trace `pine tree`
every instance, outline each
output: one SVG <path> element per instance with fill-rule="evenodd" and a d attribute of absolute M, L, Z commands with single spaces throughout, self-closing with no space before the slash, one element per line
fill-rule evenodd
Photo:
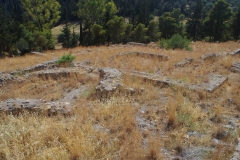
<path fill-rule="evenodd" d="M 123 43 L 126 43 L 131 41 L 131 33 L 133 26 L 132 24 L 126 24 L 124 34 Z"/>
<path fill-rule="evenodd" d="M 208 36 L 212 37 L 214 42 L 218 41 L 222 41 L 224 38 L 224 33 L 227 28 L 227 22 L 228 24 L 231 16 L 232 16 L 232 12 L 229 4 L 224 0 L 218 0 L 211 9 L 209 14 L 205 21 L 205 31 Z"/>
<path fill-rule="evenodd" d="M 60 18 L 60 5 L 58 1 L 56 0 L 33 0 L 35 1 L 29 0 L 20 0 L 24 8 L 27 12 L 28 15 L 34 23 L 38 27 L 39 31 L 43 32 L 44 29 L 48 29 L 52 27 L 55 23 L 57 23 Z"/>
<path fill-rule="evenodd" d="M 108 34 L 110 37 L 110 41 L 113 43 L 121 43 L 123 40 L 125 28 L 125 24 L 124 19 L 123 17 L 119 17 L 115 16 L 114 18 L 107 22 L 107 24 L 106 24 L 108 28 Z"/>
<path fill-rule="evenodd" d="M 137 24 L 139 25 L 134 29 L 132 33 L 134 41 L 136 42 L 145 43 L 145 39 L 147 28 L 145 28 L 145 25 L 140 23 L 141 24 Z"/>
<path fill-rule="evenodd" d="M 78 43 L 78 39 L 79 39 L 77 34 L 75 32 L 73 27 L 73 32 L 71 38 L 72 36 L 70 44 L 71 49 L 72 48 L 77 47 Z"/>
<path fill-rule="evenodd" d="M 156 23 L 153 19 L 152 22 L 151 20 L 148 26 L 148 30 L 147 28 L 146 35 L 149 37 L 150 41 L 156 42 L 154 41 L 157 41 L 160 37 L 160 32 L 157 30 L 159 30 L 158 25 L 159 25 L 157 21 Z"/>
<path fill-rule="evenodd" d="M 41 51 L 41 50 L 46 49 L 54 48 L 54 41 L 52 36 L 51 29 L 52 28 L 54 24 L 58 22 L 60 18 L 60 5 L 58 1 L 56 0 L 33 0 L 35 1 L 29 0 L 20 0 L 21 3 L 23 7 L 26 11 L 28 18 L 30 19 L 25 25 L 26 28 L 33 33 L 34 40 L 33 49 Z"/>
<path fill-rule="evenodd" d="M 149 24 L 150 12 L 149 10 L 150 8 L 149 0 L 143 0 L 140 6 L 140 10 L 138 18 L 138 23 L 146 24 L 144 25 L 147 26 Z"/>
<path fill-rule="evenodd" d="M 0 41 L 0 57 L 4 56 L 3 55 L 3 52 L 8 52 L 10 56 L 11 56 L 16 49 L 14 45 L 14 44 L 17 40 L 17 32 L 16 25 L 12 20 L 11 22 L 11 17 L 9 13 L 6 9 L 1 3 L 0 6 Z"/>
<path fill-rule="evenodd" d="M 105 40 L 105 36 L 106 32 L 103 28 L 103 26 L 96 24 L 94 24 L 92 28 L 92 41 L 94 45 L 97 45 L 104 44 Z"/>
<path fill-rule="evenodd" d="M 233 35 L 233 36 L 236 41 L 239 40 L 240 36 L 240 7 L 239 5 L 238 11 L 234 16 L 232 25 Z"/>
<path fill-rule="evenodd" d="M 70 44 L 71 38 L 71 33 L 69 25 L 69 23 L 66 23 L 62 31 L 63 35 L 63 39 L 62 46 L 64 48 L 70 48 L 71 46 L 71 42 Z"/>
<path fill-rule="evenodd" d="M 79 0 L 77 4 L 77 8 L 79 8 L 74 13 L 80 20 L 80 45 L 85 44 L 83 45 L 87 45 L 91 44 L 91 39 L 92 41 L 91 34 L 92 33 L 91 30 L 92 28 L 95 23 L 100 24 L 100 23 L 102 20 L 104 15 L 105 5 L 105 0 L 97 0 L 99 1 L 93 0 Z M 89 31 L 88 32 L 88 37 L 84 37 L 83 34 L 84 31 L 83 24 L 85 24 L 85 30 Z"/>
<path fill-rule="evenodd" d="M 167 39 L 171 38 L 176 32 L 177 34 L 178 24 L 177 22 L 176 19 L 171 16 L 171 13 L 167 12 L 166 12 L 161 16 L 159 18 L 159 29 L 161 33 L 161 37 Z"/>
<path fill-rule="evenodd" d="M 203 7 L 202 0 L 197 0 L 196 5 L 194 9 L 194 11 L 187 23 L 186 26 L 186 31 L 189 38 L 194 38 L 192 39 L 197 40 L 199 39 L 200 31 L 201 33 L 202 23 L 202 15 Z"/>

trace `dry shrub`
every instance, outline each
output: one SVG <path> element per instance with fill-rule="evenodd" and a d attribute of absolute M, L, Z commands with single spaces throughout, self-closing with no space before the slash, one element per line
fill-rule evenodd
<path fill-rule="evenodd" d="M 222 145 L 217 145 L 216 147 L 216 151 L 214 152 L 213 150 L 207 157 L 208 159 L 215 160 L 220 160 L 231 159 L 232 156 L 234 151 L 234 148 L 230 146 Z"/>
<path fill-rule="evenodd" d="M 233 57 L 227 56 L 223 58 L 220 63 L 226 68 L 224 69 L 229 69 L 232 65 L 233 61 Z"/>
<path fill-rule="evenodd" d="M 168 113 L 167 129 L 176 127 L 176 126 L 178 122 L 176 110 L 177 109 L 177 105 L 173 102 L 172 101 L 171 99 L 168 105 L 168 110 L 167 115 Z"/>
<path fill-rule="evenodd" d="M 210 119 L 214 122 L 217 123 L 221 123 L 222 121 L 223 107 L 222 107 L 218 105 L 219 106 L 215 106 L 214 111 L 214 116 Z"/>
<path fill-rule="evenodd" d="M 202 100 L 206 100 L 207 98 L 207 91 L 201 90 L 198 92 L 199 99 Z"/>
<path fill-rule="evenodd" d="M 220 126 L 218 127 L 217 127 L 213 134 L 213 137 L 220 140 L 225 140 L 227 138 L 228 134 L 228 132 L 223 128 L 225 127 Z"/>

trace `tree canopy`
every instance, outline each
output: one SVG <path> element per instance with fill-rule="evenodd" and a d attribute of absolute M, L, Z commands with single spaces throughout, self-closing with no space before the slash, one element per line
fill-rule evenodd
<path fill-rule="evenodd" d="M 57 35 L 58 42 L 65 48 L 74 47 L 78 45 L 106 45 L 134 41 L 143 43 L 156 42 L 163 39 L 167 40 L 176 37 L 188 38 L 191 40 L 203 40 L 213 42 L 218 41 L 239 40 L 240 36 L 240 1 L 232 0 L 169 0 L 167 1 L 151 0 L 55 0 L 0 0 L 0 35 L 0 56 L 4 56 L 7 51 L 8 55 L 29 52 L 33 50 L 39 51 L 47 49 L 54 49 L 56 35 L 53 36 L 51 30 L 55 25 L 64 24 L 64 28 L 61 30 L 61 34 Z M 71 30 L 69 26 L 71 21 L 77 22 L 80 27 Z"/>

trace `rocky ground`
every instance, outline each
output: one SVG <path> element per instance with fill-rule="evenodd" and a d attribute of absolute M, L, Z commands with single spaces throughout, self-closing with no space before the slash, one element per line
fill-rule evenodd
<path fill-rule="evenodd" d="M 234 160 L 240 159 L 240 143 L 239 139 L 240 131 L 240 49 L 222 53 L 207 53 L 198 58 L 189 56 L 179 60 L 170 68 L 162 67 L 170 62 L 171 56 L 153 53 L 136 51 L 131 51 L 109 55 L 104 62 L 100 62 L 101 57 L 93 59 L 87 56 L 80 61 L 76 61 L 72 67 L 60 68 L 56 65 L 56 60 L 49 61 L 44 63 L 21 70 L 4 72 L 0 73 L 0 111 L 10 114 L 19 115 L 22 111 L 37 112 L 42 112 L 46 113 L 50 116 L 60 114 L 71 116 L 78 105 L 82 98 L 88 97 L 89 105 L 96 102 L 104 104 L 106 101 L 124 97 L 130 103 L 138 109 L 135 118 L 138 127 L 142 133 L 152 136 L 159 133 L 164 144 L 159 148 L 159 152 L 163 155 L 164 159 L 182 159 L 186 160 L 199 159 L 207 159 L 216 158 L 218 154 Z M 137 63 L 158 64 L 157 70 L 147 72 L 146 70 L 132 67 L 131 60 L 133 58 L 141 60 Z M 95 130 L 104 132 L 108 132 L 109 128 L 104 128 L 96 123 Z M 97 50 L 83 50 L 73 54 L 88 54 Z M 148 146 L 148 136 L 141 141 L 143 146 Z M 117 64 L 120 60 L 121 65 Z M 71 84 L 67 82 L 71 80 Z"/>

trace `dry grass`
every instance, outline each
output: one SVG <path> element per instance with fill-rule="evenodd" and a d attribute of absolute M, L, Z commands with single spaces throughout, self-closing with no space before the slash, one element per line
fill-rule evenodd
<path fill-rule="evenodd" d="M 228 77 L 228 81 L 211 94 L 203 90 L 198 92 L 173 86 L 158 84 L 131 76 L 123 75 L 123 83 L 125 88 L 130 87 L 137 91 L 134 95 L 124 93 L 113 96 L 105 101 L 100 101 L 95 95 L 95 87 L 99 80 L 94 73 L 89 74 L 79 69 L 79 74 L 51 79 L 37 78 L 33 76 L 21 82 L 8 83 L 0 88 L 0 101 L 12 98 L 22 98 L 43 99 L 49 101 L 61 100 L 68 92 L 85 85 L 87 89 L 82 92 L 80 98 L 75 100 L 72 106 L 77 106 L 73 116 L 65 117 L 60 115 L 52 117 L 34 113 L 24 113 L 18 116 L 6 115 L 2 113 L 0 117 L 0 159 L 86 159 L 163 159 L 164 149 L 172 151 L 172 155 L 181 155 L 183 150 L 194 146 L 215 147 L 215 151 L 210 154 L 206 159 L 229 159 L 234 149 L 224 146 L 212 146 L 211 139 L 217 138 L 228 144 L 236 144 L 236 138 L 240 136 L 239 128 L 228 131 L 227 137 L 221 137 L 225 130 L 224 126 L 230 122 L 223 117 L 240 117 L 240 103 L 239 96 L 240 86 L 238 74 L 228 72 L 230 66 L 240 58 L 228 56 L 217 58 L 212 61 L 198 62 L 199 57 L 206 53 L 228 52 L 239 48 L 239 43 L 234 42 L 220 43 L 212 43 L 198 42 L 192 44 L 193 51 L 175 50 L 162 50 L 156 47 L 129 46 L 123 45 L 92 47 L 79 47 L 72 49 L 64 49 L 45 52 L 45 56 L 29 55 L 22 57 L 0 59 L 1 71 L 11 71 L 21 69 L 60 57 L 65 53 L 72 53 L 76 58 L 75 63 L 90 59 L 92 67 L 114 67 L 119 69 L 134 70 L 155 73 L 188 83 L 201 83 L 206 80 L 207 73 L 217 73 Z M 135 51 L 167 55 L 170 59 L 166 61 L 160 61 L 155 59 L 132 56 L 122 56 L 114 59 L 110 63 L 109 58 L 118 53 L 129 52 L 137 52 Z M 194 63 L 179 69 L 173 65 L 183 60 L 185 58 L 194 58 Z M 141 127 L 135 117 L 140 117 L 154 128 Z M 197 133 L 197 136 L 190 136 L 189 132 Z M 142 108 L 146 110 L 140 113 Z"/>
<path fill-rule="evenodd" d="M 74 116 L 67 118 L 62 116 L 52 117 L 46 117 L 43 115 L 38 115 L 26 113 L 17 117 L 11 116 L 1 115 L 0 126 L 1 133 L 0 138 L 0 155 L 6 159 L 71 159 L 100 159 L 104 158 L 115 159 L 161 159 L 159 152 L 161 141 L 159 136 L 151 137 L 147 138 L 148 144 L 147 150 L 142 144 L 143 136 L 139 129 L 137 129 L 134 115 L 137 109 L 130 105 L 116 104 L 113 102 L 102 105 L 95 105 L 89 108 L 86 104 L 81 104 L 75 112 Z"/>

